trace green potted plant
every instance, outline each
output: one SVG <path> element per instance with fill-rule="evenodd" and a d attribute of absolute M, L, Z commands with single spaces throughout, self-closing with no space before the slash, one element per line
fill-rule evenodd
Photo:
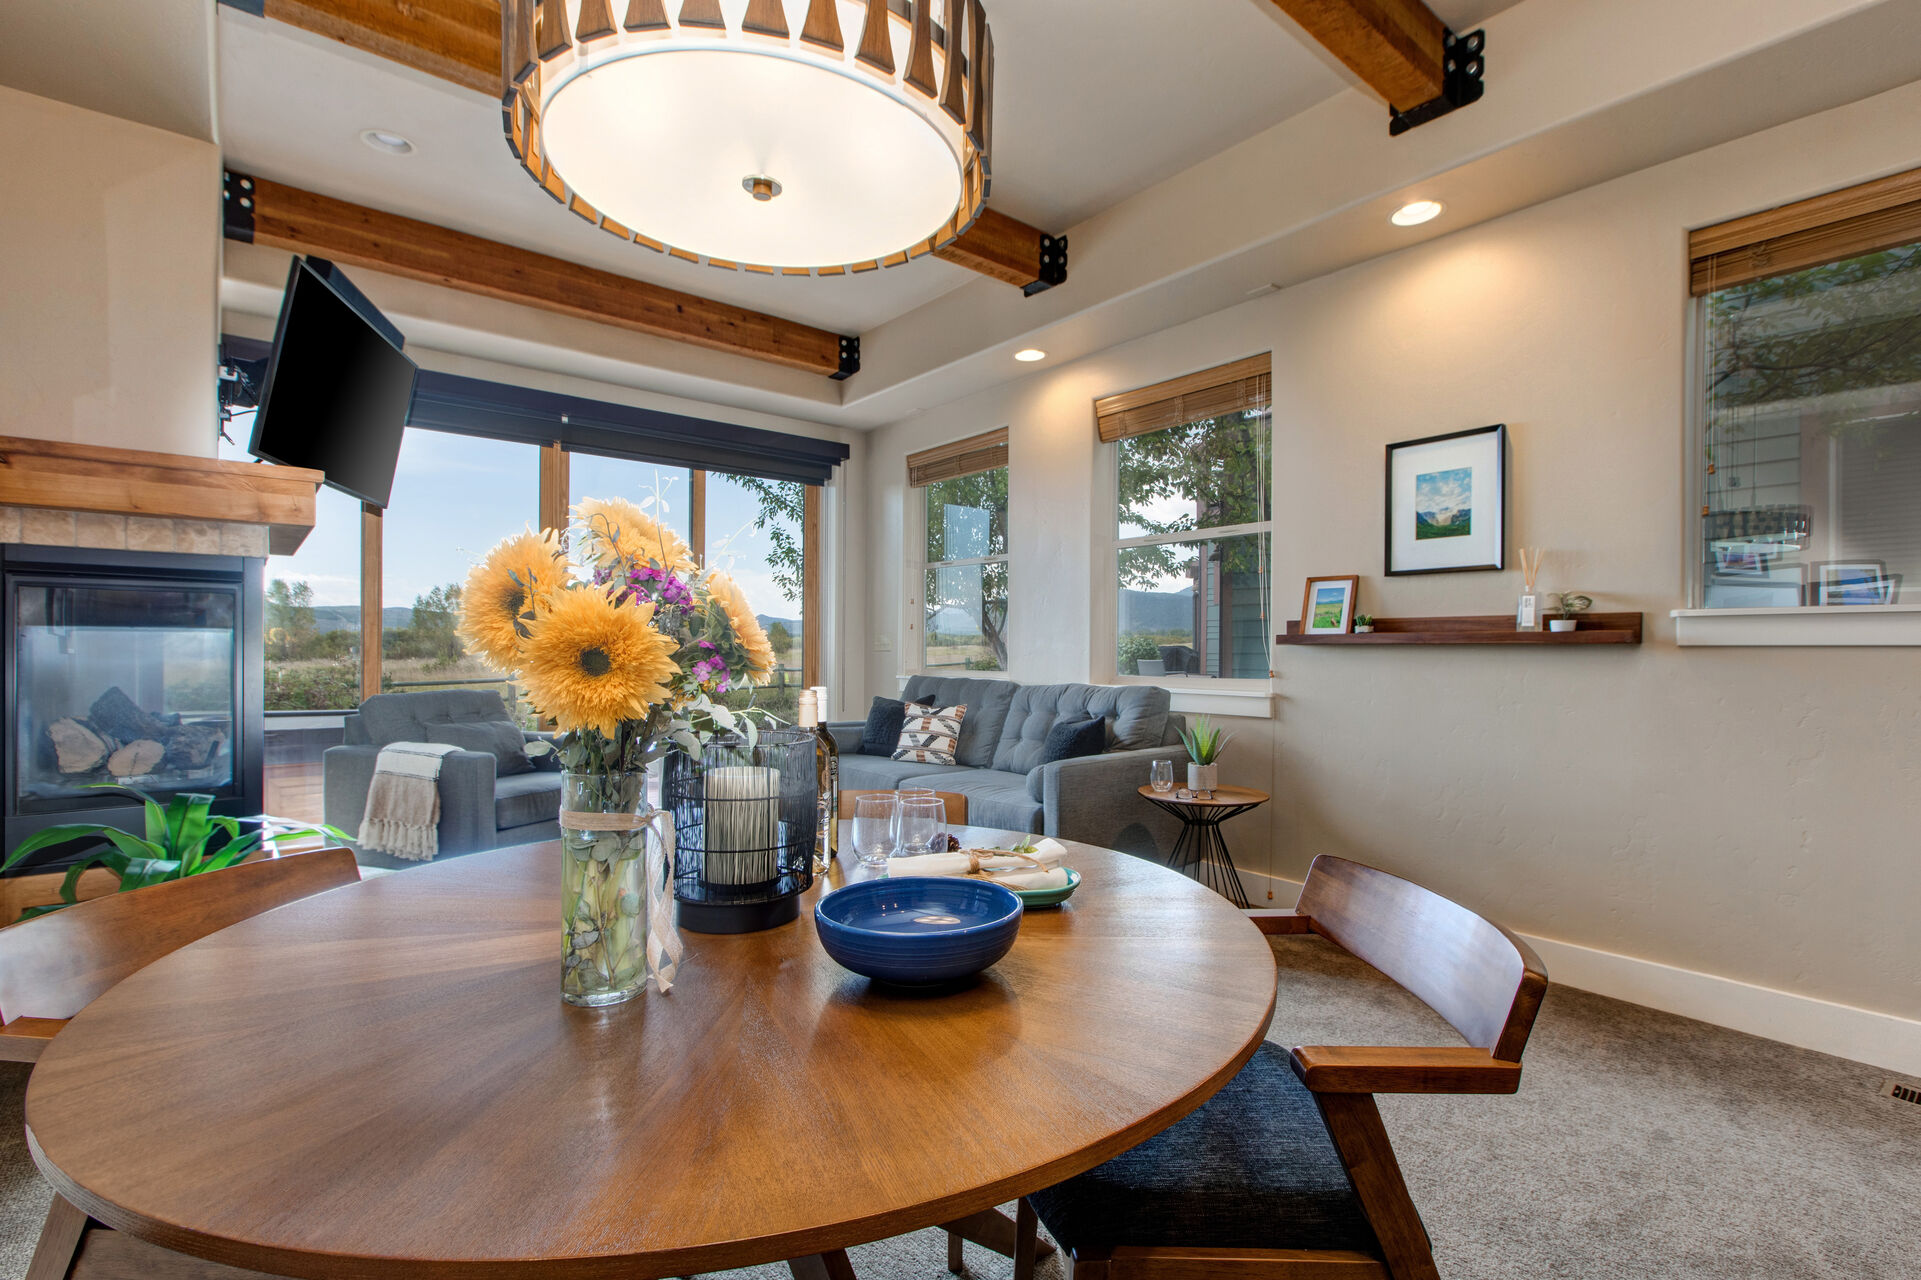
<path fill-rule="evenodd" d="M 1189 790 L 1204 799 L 1210 798 L 1218 785 L 1217 764 L 1220 754 L 1231 737 L 1212 723 L 1208 717 L 1202 716 L 1196 719 L 1192 728 L 1180 730 L 1182 741 L 1190 756 L 1187 773 Z"/>
<path fill-rule="evenodd" d="M 1358 634 L 1368 634 L 1373 632 L 1374 628 L 1372 615 L 1362 613 L 1354 615 L 1353 624 L 1353 631 Z"/>
<path fill-rule="evenodd" d="M 1558 616 L 1550 620 L 1550 630 L 1554 632 L 1574 632 L 1577 628 L 1579 614 L 1591 608 L 1594 602 L 1589 596 L 1575 592 L 1562 592 L 1556 594 Z"/>
<path fill-rule="evenodd" d="M 214 796 L 198 793 L 177 793 L 164 808 L 155 798 L 135 788 L 98 784 L 103 787 L 129 792 L 141 800 L 145 813 L 145 837 L 108 826 L 92 824 L 65 824 L 47 828 L 23 840 L 0 864 L 0 872 L 8 869 L 32 852 L 74 839 L 99 838 L 106 841 L 68 868 L 60 890 L 61 905 L 27 908 L 22 920 L 77 903 L 77 886 L 83 872 L 96 864 L 113 872 L 119 879 L 119 893 L 234 866 L 262 847 L 265 824 L 282 821 L 270 818 L 240 818 L 211 814 Z M 351 838 L 333 826 L 320 824 L 273 833 L 275 839 L 294 839 L 321 834 L 346 842 Z M 242 832 L 244 824 L 253 824 L 256 830 Z"/>

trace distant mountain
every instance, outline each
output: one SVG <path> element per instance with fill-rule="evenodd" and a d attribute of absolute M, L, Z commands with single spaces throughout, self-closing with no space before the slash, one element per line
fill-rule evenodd
<path fill-rule="evenodd" d="M 774 624 L 779 623 L 785 626 L 791 636 L 798 642 L 801 635 L 802 625 L 800 621 L 796 619 L 775 617 L 770 615 L 757 615 L 757 620 L 764 630 L 770 630 Z"/>
<path fill-rule="evenodd" d="M 1119 609 L 1120 629 L 1123 633 L 1141 631 L 1159 633 L 1189 631 L 1194 625 L 1193 590 L 1189 588 L 1176 592 L 1165 593 L 1128 589 L 1122 589 Z"/>

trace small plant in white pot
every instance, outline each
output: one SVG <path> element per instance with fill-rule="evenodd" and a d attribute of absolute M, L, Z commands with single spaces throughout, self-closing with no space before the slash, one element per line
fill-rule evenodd
<path fill-rule="evenodd" d="M 1356 614 L 1353 620 L 1353 629 L 1355 633 L 1360 634 L 1372 633 L 1374 629 L 1374 621 L 1370 614 Z"/>
<path fill-rule="evenodd" d="M 1594 602 L 1588 595 L 1573 592 L 1563 592 L 1556 595 L 1558 616 L 1550 620 L 1550 629 L 1554 632 L 1571 632 L 1577 630 L 1579 614 L 1591 608 Z"/>
<path fill-rule="evenodd" d="M 1187 769 L 1188 789 L 1201 798 L 1210 798 L 1218 785 L 1217 762 L 1230 736 L 1213 724 L 1209 718 L 1202 716 L 1196 719 L 1192 728 L 1180 730 L 1183 743 L 1190 755 L 1190 762 Z"/>

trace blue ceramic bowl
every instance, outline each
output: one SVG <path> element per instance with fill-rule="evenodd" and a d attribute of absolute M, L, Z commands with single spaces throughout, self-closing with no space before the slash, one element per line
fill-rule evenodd
<path fill-rule="evenodd" d="M 1007 888 L 985 882 L 959 878 L 907 877 L 870 880 L 850 885 L 820 898 L 814 910 L 818 936 L 829 955 L 844 967 L 880 982 L 917 986 L 950 983 L 974 975 L 1004 957 L 1016 939 L 1024 909 L 1021 900 Z"/>

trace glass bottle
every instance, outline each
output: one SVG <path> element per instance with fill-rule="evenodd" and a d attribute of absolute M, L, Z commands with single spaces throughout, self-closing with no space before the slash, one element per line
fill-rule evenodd
<path fill-rule="evenodd" d="M 817 785 L 817 830 L 815 869 L 817 875 L 824 874 L 830 869 L 838 847 L 838 748 L 831 734 L 820 725 L 818 695 L 810 688 L 800 692 L 799 726 L 815 734 L 815 744 Z"/>

